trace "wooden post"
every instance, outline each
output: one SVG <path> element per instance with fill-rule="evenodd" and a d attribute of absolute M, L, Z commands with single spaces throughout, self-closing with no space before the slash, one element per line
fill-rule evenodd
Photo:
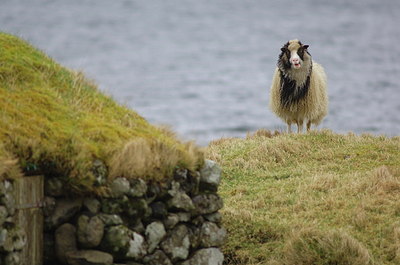
<path fill-rule="evenodd" d="M 27 243 L 21 254 L 21 265 L 43 265 L 43 213 L 41 207 L 43 206 L 44 192 L 44 180 L 43 176 L 31 176 L 16 179 L 14 183 L 14 189 L 17 213 L 15 214 L 16 218 L 16 224 L 25 231 L 27 238 Z"/>

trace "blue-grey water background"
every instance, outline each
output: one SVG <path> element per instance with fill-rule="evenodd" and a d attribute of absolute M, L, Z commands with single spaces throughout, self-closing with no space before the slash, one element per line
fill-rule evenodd
<path fill-rule="evenodd" d="M 309 50 L 315 60 L 324 66 L 328 76 L 330 107 L 329 115 L 319 127 L 328 128 L 340 133 L 348 132 L 399 135 L 400 125 L 400 0 L 362 0 L 358 1 L 342 0 L 305 0 L 301 1 L 277 0 L 153 0 L 149 1 L 137 0 L 0 0 L 0 30 L 14 34 L 27 40 L 65 66 L 82 71 L 97 82 L 100 89 L 134 110 L 154 124 L 168 124 L 184 139 L 195 140 L 202 145 L 221 137 L 244 137 L 247 133 L 262 128 L 283 130 L 286 126 L 268 110 L 268 92 L 280 47 L 290 39 L 297 38 L 310 46 Z"/>

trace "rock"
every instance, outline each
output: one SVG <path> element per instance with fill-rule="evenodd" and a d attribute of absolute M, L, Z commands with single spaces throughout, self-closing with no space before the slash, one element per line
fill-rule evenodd
<path fill-rule="evenodd" d="M 179 216 L 177 214 L 173 213 L 169 213 L 167 217 L 163 221 L 164 225 L 168 230 L 173 228 L 179 221 Z"/>
<path fill-rule="evenodd" d="M 7 254 L 4 260 L 4 265 L 20 265 L 21 263 L 21 254 L 18 252 L 12 252 L 8 254 Z"/>
<path fill-rule="evenodd" d="M 110 185 L 110 188 L 111 196 L 115 198 L 120 197 L 126 194 L 130 191 L 130 185 L 129 181 L 126 178 L 122 177 L 118 177 L 120 178 L 115 178 Z"/>
<path fill-rule="evenodd" d="M 7 251 L 6 249 L 10 248 L 7 246 L 5 246 L 8 236 L 8 230 L 4 228 L 1 228 L 0 231 L 0 250 Z"/>
<path fill-rule="evenodd" d="M 183 168 L 178 168 L 180 169 L 175 170 L 174 175 L 174 180 L 178 181 L 179 183 L 183 183 L 187 181 L 187 176 L 188 170 Z"/>
<path fill-rule="evenodd" d="M 26 245 L 27 241 L 26 235 L 25 231 L 20 228 L 16 227 L 13 228 L 8 230 L 4 229 L 1 229 L 0 234 L 0 251 L 5 252 L 19 251 L 20 250 Z"/>
<path fill-rule="evenodd" d="M 15 218 L 14 220 L 13 216 L 9 216 L 6 218 L 6 222 L 5 223 L 11 224 L 15 224 Z"/>
<path fill-rule="evenodd" d="M 2 229 L 0 233 L 1 240 L 0 245 L 0 251 L 3 252 L 11 252 L 15 249 L 14 248 L 11 235 L 10 234 L 7 229 Z"/>
<path fill-rule="evenodd" d="M 198 216 L 192 220 L 191 219 L 191 223 L 195 225 L 196 227 L 200 227 L 205 221 L 206 220 L 202 217 L 204 216 Z"/>
<path fill-rule="evenodd" d="M 152 201 L 159 196 L 162 191 L 161 185 L 159 183 L 153 182 L 151 183 L 149 183 L 148 186 L 146 194 L 147 199 L 148 198 L 153 198 Z"/>
<path fill-rule="evenodd" d="M 57 204 L 53 214 L 50 216 L 46 218 L 45 223 L 46 229 L 49 230 L 59 226 L 60 225 L 70 220 L 81 208 L 82 204 L 82 200 L 80 199 L 59 199 L 58 201 L 57 199 Z"/>
<path fill-rule="evenodd" d="M 78 241 L 81 246 L 85 248 L 92 248 L 97 247 L 100 243 L 102 239 L 104 232 L 104 224 L 100 217 L 97 216 L 89 217 L 85 215 L 81 215 L 78 219 L 77 224 L 77 235 Z"/>
<path fill-rule="evenodd" d="M 180 212 L 178 213 L 177 213 L 180 222 L 189 222 L 191 219 L 191 214 L 187 212 Z"/>
<path fill-rule="evenodd" d="M 121 259 L 139 259 L 143 257 L 147 252 L 144 238 L 139 234 L 133 231 L 122 225 L 114 226 L 107 229 L 105 235 L 101 244 L 102 249 L 113 254 L 115 256 Z"/>
<path fill-rule="evenodd" d="M 106 165 L 101 161 L 101 160 L 97 159 L 93 161 L 92 168 L 91 170 L 94 176 L 95 176 L 95 180 L 94 185 L 97 186 L 105 185 L 107 181 L 107 177 L 108 173 Z"/>
<path fill-rule="evenodd" d="M 170 188 L 168 189 L 167 193 L 170 197 L 174 197 L 175 196 L 180 192 L 181 192 L 180 187 L 180 183 L 176 181 L 172 181 L 170 184 Z"/>
<path fill-rule="evenodd" d="M 123 212 L 126 204 L 128 204 L 129 200 L 129 198 L 125 195 L 120 198 L 116 199 L 102 199 L 101 205 L 102 209 L 102 212 L 109 214 L 119 214 Z"/>
<path fill-rule="evenodd" d="M 2 205 L 0 205 L 0 227 L 5 223 L 8 216 L 8 212 L 6 207 Z"/>
<path fill-rule="evenodd" d="M 221 177 L 221 169 L 215 161 L 209 160 L 206 159 L 203 167 L 200 171 L 201 178 L 200 181 L 200 190 L 205 191 L 207 191 L 216 192 L 220 183 Z"/>
<path fill-rule="evenodd" d="M 146 236 L 146 240 L 148 244 L 148 253 L 152 253 L 154 251 L 161 241 L 166 235 L 166 231 L 164 226 L 161 222 L 157 221 L 153 222 L 146 227 L 145 236 Z"/>
<path fill-rule="evenodd" d="M 66 253 L 72 251 L 76 251 L 77 249 L 76 238 L 76 228 L 71 224 L 67 223 L 62 225 L 58 228 L 57 229 L 55 233 L 55 250 L 58 261 L 62 263 L 63 264 L 67 264 Z"/>
<path fill-rule="evenodd" d="M 3 180 L 5 181 L 0 181 L 0 196 L 2 196 L 7 193 L 12 193 L 13 191 L 13 187 L 12 183 L 8 180 Z"/>
<path fill-rule="evenodd" d="M 167 238 L 161 243 L 161 247 L 164 252 L 168 255 L 173 262 L 186 259 L 188 257 L 190 244 L 189 237 L 189 233 L 188 228 L 184 225 L 177 225 L 171 232 Z"/>
<path fill-rule="evenodd" d="M 5 206 L 7 210 L 9 215 L 14 215 L 15 211 L 15 200 L 14 196 L 10 191 L 9 193 L 5 193 L 4 195 L 0 197 L 0 204 Z"/>
<path fill-rule="evenodd" d="M 90 213 L 95 214 L 96 214 L 100 211 L 101 205 L 100 201 L 95 198 L 85 198 L 83 202 L 83 205 Z"/>
<path fill-rule="evenodd" d="M 147 203 L 148 202 L 144 199 L 135 198 L 131 198 L 128 200 L 130 201 L 125 204 L 124 211 L 128 216 L 133 217 L 139 217 L 143 219 L 149 217 L 151 214 L 151 209 Z"/>
<path fill-rule="evenodd" d="M 217 212 L 213 213 L 204 215 L 204 218 L 209 221 L 212 222 L 217 223 L 217 224 L 221 223 L 222 219 L 222 217 L 221 213 Z"/>
<path fill-rule="evenodd" d="M 189 226 L 189 235 L 190 245 L 191 249 L 195 249 L 199 248 L 201 240 L 200 235 L 200 233 L 201 229 L 197 226 Z"/>
<path fill-rule="evenodd" d="M 132 232 L 131 237 L 134 239 L 129 240 L 129 245 L 128 249 L 126 253 L 126 257 L 128 258 L 132 258 L 136 260 L 143 258 L 143 256 L 147 254 L 144 237 L 139 234 L 135 232 Z"/>
<path fill-rule="evenodd" d="M 181 264 L 182 265 L 221 265 L 223 264 L 223 260 L 224 258 L 222 253 L 219 249 L 215 248 L 208 248 L 204 249 L 201 249 L 195 252 L 193 256 L 189 259 Z"/>
<path fill-rule="evenodd" d="M 27 242 L 27 237 L 25 231 L 22 229 L 17 227 L 17 228 L 12 229 L 10 233 L 8 234 L 11 236 L 13 244 L 14 250 L 17 251 L 22 250 L 25 246 Z"/>
<path fill-rule="evenodd" d="M 131 179 L 129 180 L 130 184 L 130 189 L 128 193 L 129 196 L 134 197 L 142 197 L 146 194 L 147 190 L 147 185 L 145 181 L 141 179 Z"/>
<path fill-rule="evenodd" d="M 110 226 L 114 226 L 123 224 L 123 222 L 120 216 L 115 214 L 108 214 L 100 213 L 98 216 L 103 222 L 106 227 Z"/>
<path fill-rule="evenodd" d="M 193 195 L 198 193 L 200 179 L 200 175 L 199 172 L 190 172 L 189 173 L 187 169 L 177 169 L 174 174 L 174 180 L 178 182 L 179 182 L 181 190 L 188 194 Z"/>
<path fill-rule="evenodd" d="M 115 255 L 119 257 L 121 257 L 125 256 L 131 236 L 132 231 L 130 231 L 127 227 L 122 225 L 117 225 L 119 226 L 113 226 L 107 229 L 103 238 L 101 245 L 102 249 Z"/>
<path fill-rule="evenodd" d="M 225 228 L 220 228 L 214 223 L 210 222 L 206 222 L 201 226 L 200 233 L 200 245 L 203 247 L 217 247 L 223 245 L 227 237 L 227 232 Z"/>
<path fill-rule="evenodd" d="M 192 201 L 195 207 L 194 214 L 201 215 L 205 214 L 209 214 L 217 211 L 223 207 L 223 202 L 221 198 L 216 194 L 202 194 L 195 196 Z"/>
<path fill-rule="evenodd" d="M 173 265 L 169 258 L 167 256 L 164 252 L 160 250 L 156 250 L 153 254 L 145 257 L 144 260 L 143 260 L 146 265 Z"/>
<path fill-rule="evenodd" d="M 148 188 L 146 194 L 146 198 L 148 198 L 148 200 L 152 202 L 153 201 L 158 198 L 158 199 L 162 199 L 166 197 L 168 193 L 168 191 L 166 187 L 168 186 L 168 183 L 159 183 L 153 182 L 148 185 Z"/>
<path fill-rule="evenodd" d="M 167 205 L 169 209 L 176 210 L 190 211 L 194 209 L 194 204 L 193 206 L 192 200 L 187 194 L 181 191 L 177 192 L 176 192 L 173 197 L 169 200 L 167 201 Z"/>
<path fill-rule="evenodd" d="M 180 188 L 183 192 L 188 193 L 191 191 L 192 187 L 191 183 L 188 178 L 188 171 L 187 169 L 179 168 L 181 169 L 177 169 L 174 173 L 174 180 L 180 184 Z"/>
<path fill-rule="evenodd" d="M 189 194 L 192 196 L 194 196 L 198 194 L 199 193 L 200 181 L 201 177 L 199 172 L 197 171 L 195 172 L 193 172 L 188 175 L 188 182 L 183 185 L 183 189 Z"/>
<path fill-rule="evenodd" d="M 66 260 L 67 258 L 68 265 L 112 265 L 113 263 L 113 256 L 108 253 L 95 250 L 81 250 L 79 251 L 71 251 L 66 254 Z"/>
<path fill-rule="evenodd" d="M 62 196 L 64 193 L 64 182 L 59 178 L 46 178 L 45 183 L 44 191 L 47 196 L 58 197 Z"/>
<path fill-rule="evenodd" d="M 150 204 L 150 207 L 152 211 L 152 216 L 159 219 L 164 218 L 168 213 L 167 208 L 165 204 L 166 203 L 160 202 L 162 201 L 158 201 Z"/>
<path fill-rule="evenodd" d="M 44 216 L 49 217 L 47 216 L 51 216 L 54 212 L 56 207 L 56 199 L 53 197 L 46 196 L 44 199 L 44 203 L 43 212 Z"/>
<path fill-rule="evenodd" d="M 136 220 L 132 220 L 129 224 L 129 228 L 134 231 L 140 234 L 144 234 L 145 232 L 145 228 L 142 221 L 139 219 L 134 219 Z"/>

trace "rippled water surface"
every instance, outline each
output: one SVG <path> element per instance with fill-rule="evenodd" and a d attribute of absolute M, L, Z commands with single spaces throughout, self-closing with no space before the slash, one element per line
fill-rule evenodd
<path fill-rule="evenodd" d="M 310 46 L 309 50 L 314 60 L 324 65 L 329 81 L 330 113 L 320 126 L 339 132 L 353 131 L 357 133 L 367 132 L 377 134 L 400 135 L 400 0 L 331 1 L 309 0 L 300 1 L 230 0 L 203 1 L 189 0 L 116 1 L 100 0 L 34 0 L 0 0 L 0 30 L 18 35 L 29 41 L 66 66 L 82 70 L 90 77 L 96 80 L 102 90 L 133 109 L 155 124 L 170 124 L 184 139 L 193 139 L 202 144 L 221 137 L 236 136 L 241 137 L 260 128 L 284 129 L 285 125 L 268 110 L 268 92 L 280 47 L 290 39 L 297 38 Z"/>

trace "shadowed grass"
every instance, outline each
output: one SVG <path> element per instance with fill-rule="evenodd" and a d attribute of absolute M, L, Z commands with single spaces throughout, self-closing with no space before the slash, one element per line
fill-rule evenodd
<path fill-rule="evenodd" d="M 399 264 L 400 258 L 399 231 L 400 203 L 400 137 L 391 138 L 367 135 L 358 136 L 353 134 L 341 135 L 326 131 L 287 135 L 260 130 L 246 139 L 221 139 L 213 142 L 209 145 L 206 156 L 217 161 L 222 167 L 224 173 L 220 191 L 226 205 L 222 211 L 224 224 L 227 228 L 230 236 L 224 250 L 227 257 L 226 264 L 307 264 L 290 262 L 290 257 L 294 252 L 288 248 L 296 242 L 293 231 L 309 231 L 322 238 L 316 246 L 309 246 L 307 233 L 303 233 L 304 244 L 298 254 L 306 251 L 304 249 L 317 247 L 316 252 L 311 251 L 305 256 L 320 261 L 308 264 Z M 350 263 L 344 257 L 335 259 L 330 263 L 328 258 L 323 258 L 325 252 L 336 257 L 341 257 L 347 250 L 338 248 L 340 241 L 353 242 L 356 249 L 360 249 L 360 263 Z M 322 256 L 312 255 L 319 252 Z"/>
<path fill-rule="evenodd" d="M 202 152 L 193 144 L 180 142 L 174 135 L 163 128 L 158 128 L 149 124 L 146 120 L 133 111 L 116 103 L 113 99 L 99 92 L 95 84 L 84 77 L 82 73 L 72 71 L 61 66 L 44 54 L 18 38 L 4 33 L 0 33 L 0 138 L 5 150 L 18 158 L 21 168 L 28 174 L 38 172 L 51 176 L 66 177 L 72 188 L 78 191 L 100 191 L 94 185 L 96 177 L 93 168 L 94 161 L 102 161 L 108 169 L 114 172 L 113 177 L 118 176 L 113 167 L 114 163 L 130 168 L 129 163 L 134 163 L 141 170 L 124 170 L 124 176 L 132 178 L 138 177 L 160 181 L 170 176 L 176 167 L 184 167 L 195 171 L 203 162 Z M 120 156 L 130 148 L 132 142 L 139 142 L 149 150 L 144 154 L 133 151 L 128 152 L 131 157 Z M 133 156 L 141 158 L 146 164 L 134 162 Z M 162 155 L 156 156 L 160 151 Z"/>

